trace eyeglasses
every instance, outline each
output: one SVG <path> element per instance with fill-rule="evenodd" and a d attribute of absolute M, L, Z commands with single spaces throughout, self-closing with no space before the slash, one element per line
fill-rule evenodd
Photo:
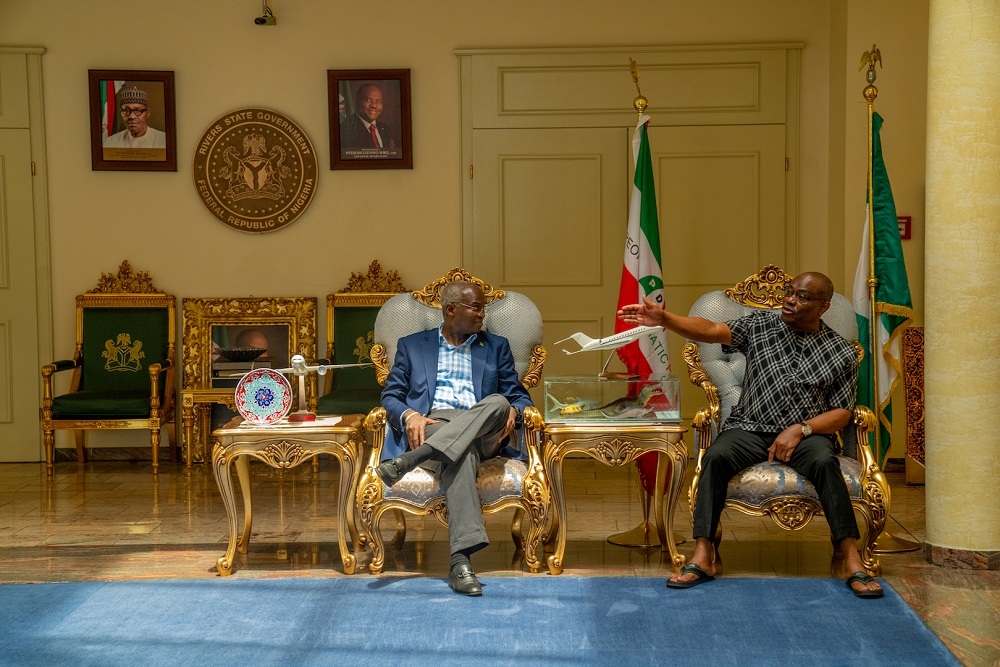
<path fill-rule="evenodd" d="M 477 305 L 467 304 L 462 302 L 458 302 L 457 305 L 461 305 L 477 313 L 484 314 L 485 312 L 485 306 L 483 305 L 475 306 Z"/>
<path fill-rule="evenodd" d="M 121 114 L 126 118 L 133 115 L 140 116 L 148 111 L 148 108 L 137 109 L 133 109 L 121 108 Z"/>
<path fill-rule="evenodd" d="M 813 296 L 808 292 L 804 290 L 797 290 L 791 285 L 785 288 L 784 292 L 785 298 L 794 297 L 797 302 L 803 304 L 813 301 L 824 301 L 822 297 Z"/>

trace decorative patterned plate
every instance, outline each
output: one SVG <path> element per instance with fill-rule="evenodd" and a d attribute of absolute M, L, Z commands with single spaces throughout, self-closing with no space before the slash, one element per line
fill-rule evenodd
<path fill-rule="evenodd" d="M 292 401 L 292 389 L 288 379 L 282 374 L 269 368 L 260 368 L 249 372 L 240 379 L 235 392 L 235 404 L 240 415 L 247 421 L 256 425 L 266 425 L 275 423 L 285 417 L 290 412 Z"/>

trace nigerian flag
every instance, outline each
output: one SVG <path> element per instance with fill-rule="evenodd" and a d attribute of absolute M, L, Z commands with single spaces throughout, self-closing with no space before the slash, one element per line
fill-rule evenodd
<path fill-rule="evenodd" d="M 632 142 L 635 171 L 629 211 L 627 235 L 618 303 L 618 310 L 625 305 L 641 302 L 643 295 L 663 307 L 664 303 L 659 233 L 652 164 L 647 134 L 648 116 L 642 115 L 634 132 Z M 645 376 L 661 376 L 669 374 L 670 366 L 665 332 L 661 330 L 618 349 L 618 355 L 629 372 Z M 615 334 L 634 327 L 616 318 Z"/>
<path fill-rule="evenodd" d="M 853 299 L 859 330 L 859 340 L 866 350 L 859 374 L 857 403 L 872 409 L 879 421 L 879 451 L 873 453 L 881 469 L 889 449 L 892 421 L 891 394 L 899 382 L 901 371 L 901 332 L 912 319 L 912 305 L 893 198 L 881 150 L 880 131 L 883 119 L 874 112 L 871 150 L 872 162 L 872 201 L 867 204 L 861 252 L 855 277 Z M 871 270 L 869 225 L 874 225 L 876 296 L 876 351 L 871 350 L 871 306 L 868 283 Z M 873 363 L 877 370 L 879 396 L 876 404 L 873 398 Z M 872 433 L 869 444 L 874 445 Z"/>

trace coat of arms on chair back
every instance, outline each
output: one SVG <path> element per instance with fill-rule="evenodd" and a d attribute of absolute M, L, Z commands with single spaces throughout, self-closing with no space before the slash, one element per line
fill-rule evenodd
<path fill-rule="evenodd" d="M 83 360 L 80 389 L 95 390 L 149 389 L 148 365 L 166 358 L 174 352 L 169 347 L 167 332 L 171 324 L 167 308 L 88 308 L 85 303 L 82 307 L 83 326 L 82 355 Z"/>

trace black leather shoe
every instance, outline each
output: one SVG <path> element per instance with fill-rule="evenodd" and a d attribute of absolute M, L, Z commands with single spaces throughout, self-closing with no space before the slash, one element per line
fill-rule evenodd
<path fill-rule="evenodd" d="M 378 476 L 386 485 L 391 487 L 405 475 L 405 471 L 403 471 L 401 462 L 399 458 L 394 458 L 382 462 L 376 467 L 375 472 Z"/>
<path fill-rule="evenodd" d="M 460 564 L 452 569 L 449 576 L 451 588 L 457 593 L 469 596 L 482 596 L 482 587 L 469 564 Z"/>

